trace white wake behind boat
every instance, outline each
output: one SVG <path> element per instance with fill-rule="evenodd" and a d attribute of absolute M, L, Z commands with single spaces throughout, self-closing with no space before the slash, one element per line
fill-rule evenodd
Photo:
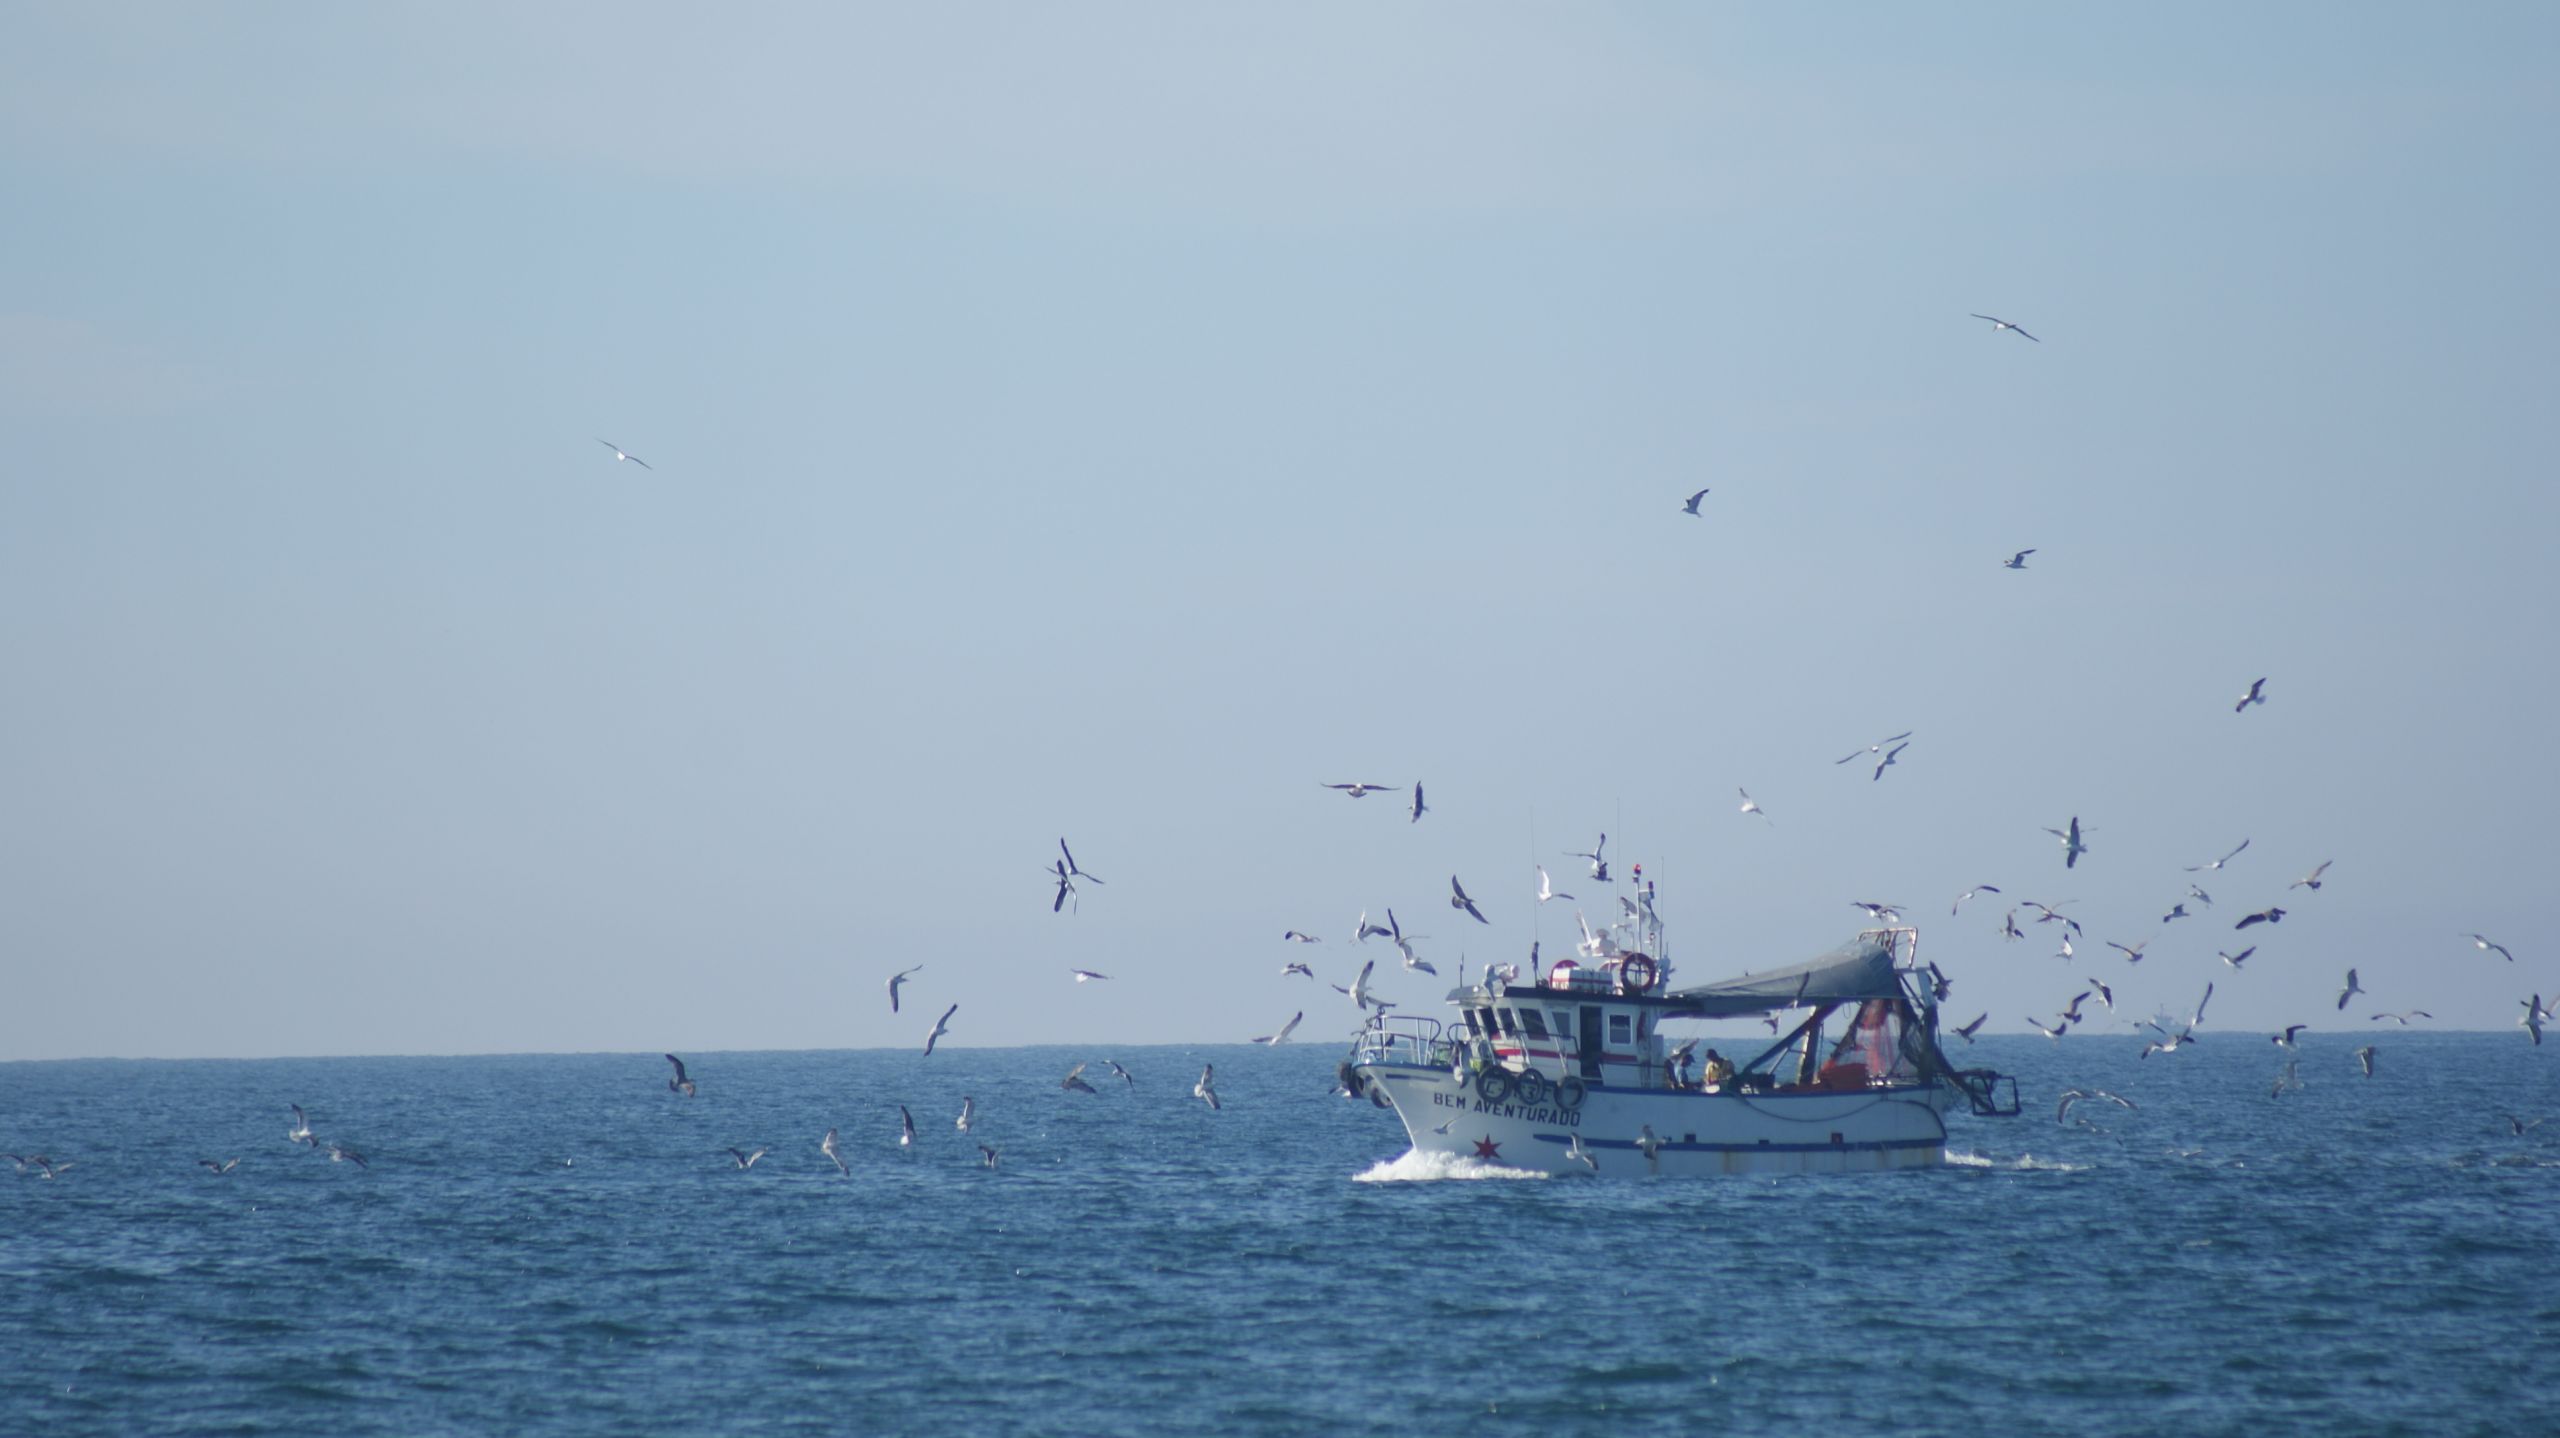
<path fill-rule="evenodd" d="M 1861 1172 L 1943 1165 L 1949 1113 L 1960 1105 L 1981 1116 L 2015 1115 L 2015 1081 L 1988 1069 L 1956 1069 L 1937 1046 L 1935 988 L 1914 965 L 1916 929 L 1876 929 L 1811 962 L 1686 989 L 1669 988 L 1667 964 L 1653 954 L 1601 947 L 1519 983 L 1495 975 L 1450 991 L 1455 1020 L 1380 1015 L 1359 1032 L 1339 1074 L 1345 1091 L 1396 1111 L 1415 1151 L 1552 1174 L 1667 1175 Z M 1693 1043 L 1671 1048 L 1662 1030 L 1665 1023 L 1798 1014 L 1756 1058 L 1691 1073 Z M 1660 952 L 1659 928 L 1643 936 Z"/>

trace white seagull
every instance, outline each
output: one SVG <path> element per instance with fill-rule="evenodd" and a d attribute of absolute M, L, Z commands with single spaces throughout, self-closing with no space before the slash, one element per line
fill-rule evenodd
<path fill-rule="evenodd" d="M 599 438 L 598 442 L 614 452 L 617 462 L 626 461 L 640 465 L 644 469 L 653 468 L 644 461 L 635 456 L 624 451 L 618 446 L 609 441 Z"/>
<path fill-rule="evenodd" d="M 1106 882 L 1082 870 L 1075 861 L 1064 837 L 1059 841 L 1064 861 L 1066 874 L 1070 877 L 1086 879 L 1098 885 Z"/>
<path fill-rule="evenodd" d="M 1203 1070 L 1193 1089 L 1194 1096 L 1202 1100 L 1214 1111 L 1222 1109 L 1222 1104 L 1213 1086 L 1213 1064 L 1204 1064 Z"/>
<path fill-rule="evenodd" d="M 1566 856 L 1586 859 L 1592 864 L 1591 877 L 1601 883 L 1611 882 L 1604 856 L 1605 851 L 1606 833 L 1602 832 L 1593 852 L 1571 852 Z"/>
<path fill-rule="evenodd" d="M 751 1152 L 744 1151 L 734 1147 L 725 1149 L 733 1158 L 734 1167 L 741 1170 L 749 1169 L 770 1150 L 761 1147 Z"/>
<path fill-rule="evenodd" d="M 1254 1038 L 1253 1042 L 1275 1047 L 1288 1041 L 1291 1034 L 1303 1018 L 1305 1012 L 1301 1010 L 1296 1013 L 1273 1034 Z"/>
<path fill-rule="evenodd" d="M 925 1041 L 923 1052 L 925 1057 L 930 1057 L 939 1039 L 947 1033 L 948 1022 L 959 1005 L 955 1002 L 935 1021 Z"/>
<path fill-rule="evenodd" d="M 1572 899 L 1576 897 L 1569 893 L 1560 893 L 1553 890 L 1550 876 L 1543 866 L 1536 866 L 1539 882 L 1536 900 L 1542 904 L 1558 898 Z"/>
<path fill-rule="evenodd" d="M 2336 1001 L 2336 1008 L 2343 1011 L 2352 997 L 2357 994 L 2366 992 L 2360 986 L 2356 969 L 2351 967 L 2347 972 L 2344 986 Z"/>
<path fill-rule="evenodd" d="M 974 1119 L 974 1098 L 964 1095 L 963 1107 L 955 1121 L 955 1127 L 959 1132 L 966 1133 L 971 1131 Z"/>
<path fill-rule="evenodd" d="M 1361 798 L 1372 792 L 1380 792 L 1405 787 L 1400 784 L 1392 785 L 1358 782 L 1348 783 L 1325 783 L 1320 786 L 1344 792 L 1354 798 Z"/>
<path fill-rule="evenodd" d="M 1843 765 L 1858 759 L 1864 754 L 1881 754 L 1886 747 L 1911 738 L 1911 730 L 1903 733 L 1888 737 L 1856 751 L 1835 761 L 1835 765 Z"/>
<path fill-rule="evenodd" d="M 1318 937 L 1294 929 L 1284 930 L 1283 939 L 1287 941 L 1304 944 L 1322 942 Z"/>
<path fill-rule="evenodd" d="M 1596 1173 L 1598 1169 L 1596 1157 L 1586 1148 L 1579 1132 L 1574 1132 L 1569 1137 L 1567 1156 L 1569 1160 L 1581 1163 Z"/>
<path fill-rule="evenodd" d="M 1060 1086 L 1063 1090 L 1091 1094 L 1097 1093 L 1096 1089 L 1081 1076 L 1087 1064 L 1080 1062 L 1061 1080 Z"/>
<path fill-rule="evenodd" d="M 825 1133 L 820 1146 L 821 1150 L 839 1169 L 840 1175 L 849 1176 L 849 1169 L 842 1157 L 839 1148 L 837 1129 L 831 1128 Z"/>
<path fill-rule="evenodd" d="M 1071 971 L 1076 982 L 1080 984 L 1097 980 L 1110 981 L 1112 976 L 1100 972 L 1082 969 L 1075 969 Z"/>
<path fill-rule="evenodd" d="M 2222 857 L 2194 866 L 2186 866 L 2185 871 L 2190 873 L 2217 870 L 2248 847 L 2251 840 L 2245 837 L 2240 843 Z"/>
<path fill-rule="evenodd" d="M 1899 754 L 1910 746 L 1906 741 L 1885 752 L 1870 778 L 1879 781 L 1885 769 L 1894 765 L 1897 761 Z"/>
<path fill-rule="evenodd" d="M 2323 885 L 2323 876 L 2326 870 L 2335 861 L 2324 861 L 2303 878 L 2295 881 L 2287 887 L 2306 887 L 2317 892 Z"/>
<path fill-rule="evenodd" d="M 911 1114 L 905 1105 L 901 1104 L 898 1108 L 901 1115 L 901 1131 L 899 1141 L 901 1148 L 911 1148 L 915 1142 L 916 1130 Z"/>
<path fill-rule="evenodd" d="M 1996 885 L 1982 884 L 1967 889 L 1956 898 L 1950 912 L 1952 917 L 1959 912 L 1962 904 L 1980 893 L 1987 892 L 1996 894 L 2002 892 Z"/>
<path fill-rule="evenodd" d="M 1984 319 L 1993 323 L 1995 327 L 1995 334 L 2003 330 L 2012 331 L 2023 337 L 2033 341 L 2038 339 L 2015 323 L 1984 314 L 1970 312 L 1972 317 Z"/>
<path fill-rule="evenodd" d="M 286 1135 L 289 1141 L 307 1146 L 317 1147 L 316 1141 L 303 1110 L 297 1105 L 290 1105 L 294 1118 L 294 1123 Z"/>
<path fill-rule="evenodd" d="M 2490 940 L 2478 933 L 2472 933 L 2465 936 L 2472 940 L 2477 948 L 2486 952 L 2494 952 L 2510 962 L 2514 962 L 2512 953 L 2502 945 Z"/>
<path fill-rule="evenodd" d="M 1744 790 L 1738 787 L 1737 791 L 1742 801 L 1738 811 L 1745 814 L 1758 814 L 1767 822 L 1773 823 L 1762 807 Z"/>
<path fill-rule="evenodd" d="M 2077 858 L 2090 850 L 2084 841 L 2084 831 L 2076 815 L 2069 820 L 2067 831 L 2046 826 L 2044 831 L 2057 837 L 2065 849 L 2067 869 L 2075 867 Z"/>
<path fill-rule="evenodd" d="M 893 1014 L 899 1012 L 900 1006 L 899 990 L 902 984 L 914 973 L 919 971 L 924 965 L 918 965 L 896 973 L 889 977 L 886 984 L 892 1007 Z"/>
<path fill-rule="evenodd" d="M 663 1056 L 673 1067 L 673 1072 L 667 1083 L 668 1089 L 687 1097 L 696 1096 L 696 1086 L 687 1074 L 685 1065 L 681 1059 L 671 1053 Z"/>

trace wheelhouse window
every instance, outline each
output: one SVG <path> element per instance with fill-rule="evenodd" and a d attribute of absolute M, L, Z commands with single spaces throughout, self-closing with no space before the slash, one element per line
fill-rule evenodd
<path fill-rule="evenodd" d="M 1518 1012 L 1528 1038 L 1544 1040 L 1549 1036 L 1543 1012 L 1533 1009 L 1523 1009 Z"/>
<path fill-rule="evenodd" d="M 1608 1024 L 1609 1040 L 1614 1044 L 1629 1044 L 1633 1042 L 1633 1021 L 1631 1015 L 1623 1013 L 1614 1013 L 1609 1016 Z"/>
<path fill-rule="evenodd" d="M 1557 1037 L 1567 1040 L 1574 1038 L 1571 1010 L 1559 1009 L 1550 1012 L 1550 1024 Z"/>
<path fill-rule="evenodd" d="M 1495 1009 L 1499 1022 L 1499 1032 L 1506 1037 L 1517 1036 L 1519 1029 L 1513 1011 L 1507 1008 Z"/>

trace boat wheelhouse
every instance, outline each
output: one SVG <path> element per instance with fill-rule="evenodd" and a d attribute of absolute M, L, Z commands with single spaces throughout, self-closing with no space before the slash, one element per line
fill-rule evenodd
<path fill-rule="evenodd" d="M 1631 1174 L 1842 1172 L 1933 1166 L 1944 1163 L 1947 1114 L 1960 1103 L 1977 1115 L 2016 1114 L 2015 1081 L 1988 1069 L 1956 1069 L 1937 1047 L 1936 989 L 1916 965 L 1916 929 L 1875 929 L 1812 961 L 1686 989 L 1668 987 L 1669 965 L 1655 954 L 1586 941 L 1581 955 L 1521 980 L 1495 972 L 1449 992 L 1453 1020 L 1379 1014 L 1358 1034 L 1340 1075 L 1347 1091 L 1396 1110 L 1417 1153 L 1441 1153 L 1531 1171 Z M 1699 1058 L 1697 1038 L 1673 1045 L 1664 1025 L 1751 1017 L 1769 1020 L 1774 1037 L 1746 1061 Z"/>

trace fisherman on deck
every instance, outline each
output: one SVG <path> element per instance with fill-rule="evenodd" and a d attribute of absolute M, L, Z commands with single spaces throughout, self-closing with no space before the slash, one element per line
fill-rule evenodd
<path fill-rule="evenodd" d="M 1709 1092 L 1718 1091 L 1722 1085 L 1731 1081 L 1733 1074 L 1732 1065 L 1715 1049 L 1709 1048 L 1706 1054 L 1702 1077 L 1702 1087 Z"/>

